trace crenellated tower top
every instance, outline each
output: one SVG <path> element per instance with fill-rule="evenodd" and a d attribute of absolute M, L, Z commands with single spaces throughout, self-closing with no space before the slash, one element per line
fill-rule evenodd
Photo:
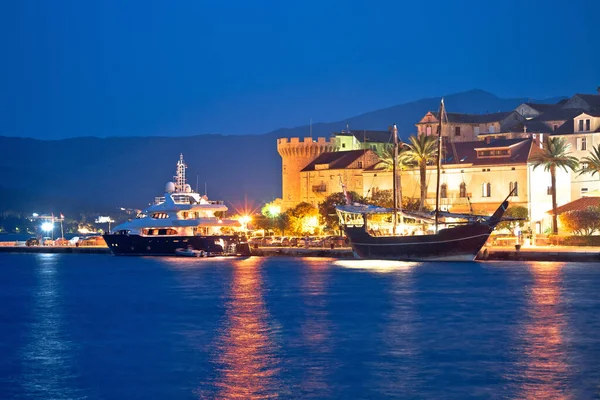
<path fill-rule="evenodd" d="M 327 152 L 333 152 L 335 148 L 335 142 L 329 139 L 322 137 L 315 139 L 308 137 L 300 138 L 296 136 L 291 138 L 279 138 L 277 141 L 277 148 L 278 152 L 282 158 L 282 191 L 283 207 L 288 208 L 294 206 L 301 201 L 300 188 L 301 182 L 300 171 L 314 160 L 320 155 Z"/>

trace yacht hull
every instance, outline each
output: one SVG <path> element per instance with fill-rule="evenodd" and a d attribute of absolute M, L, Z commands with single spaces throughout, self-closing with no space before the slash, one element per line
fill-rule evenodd
<path fill-rule="evenodd" d="M 250 256 L 250 248 L 246 242 L 241 241 L 239 237 L 226 235 L 218 236 L 145 236 L 130 234 L 105 234 L 103 236 L 112 254 L 117 255 L 148 256 L 175 256 L 177 249 L 186 249 L 201 250 L 211 255 L 229 255 Z"/>
<path fill-rule="evenodd" d="M 345 227 L 345 233 L 349 239 L 356 256 L 367 259 L 383 259 L 407 261 L 473 261 L 493 230 L 493 226 L 483 223 L 473 223 L 440 230 L 437 234 L 408 236 L 372 236 L 361 227 Z"/>

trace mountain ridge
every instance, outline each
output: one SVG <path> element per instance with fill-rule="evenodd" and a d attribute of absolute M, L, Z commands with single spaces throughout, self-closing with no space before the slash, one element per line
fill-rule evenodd
<path fill-rule="evenodd" d="M 282 128 L 263 134 L 230 135 L 216 133 L 176 137 L 164 136 L 149 136 L 107 137 L 85 136 L 51 140 L 5 136 L 0 136 L 0 173 L 3 179 L 0 185 L 0 211 L 16 211 L 31 212 L 33 207 L 40 212 L 75 212 L 79 209 L 94 210 L 113 210 L 118 207 L 143 208 L 156 196 L 162 195 L 164 184 L 172 179 L 179 154 L 183 153 L 188 166 L 188 181 L 194 188 L 197 181 L 200 187 L 207 183 L 209 198 L 225 200 L 231 208 L 242 208 L 245 202 L 254 207 L 281 196 L 281 160 L 276 149 L 276 139 L 283 137 L 309 137 L 311 128 L 306 125 L 292 128 Z M 345 128 L 383 130 L 395 122 L 403 139 L 416 131 L 415 124 L 428 110 L 436 110 L 440 97 L 432 97 L 365 113 L 339 121 L 312 124 L 312 137 L 326 137 Z M 474 90 L 443 96 L 449 112 L 511 111 L 522 103 L 522 99 L 503 99 L 482 90 Z M 559 101 L 553 98 L 544 102 Z"/>

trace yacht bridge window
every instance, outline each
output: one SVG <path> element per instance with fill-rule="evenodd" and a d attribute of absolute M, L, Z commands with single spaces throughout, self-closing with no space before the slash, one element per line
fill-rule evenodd
<path fill-rule="evenodd" d="M 154 219 L 165 219 L 169 218 L 167 213 L 154 213 L 150 216 Z"/>

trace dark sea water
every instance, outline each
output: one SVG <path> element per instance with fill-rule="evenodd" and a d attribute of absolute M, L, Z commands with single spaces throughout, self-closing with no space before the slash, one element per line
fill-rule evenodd
<path fill-rule="evenodd" d="M 415 263 L 281 258 L 215 259 L 131 258 L 100 255 L 0 254 L 0 399 L 226 399 L 275 398 L 374 399 L 379 398 L 480 399 L 588 399 L 600 397 L 600 265 L 570 263 Z"/>

